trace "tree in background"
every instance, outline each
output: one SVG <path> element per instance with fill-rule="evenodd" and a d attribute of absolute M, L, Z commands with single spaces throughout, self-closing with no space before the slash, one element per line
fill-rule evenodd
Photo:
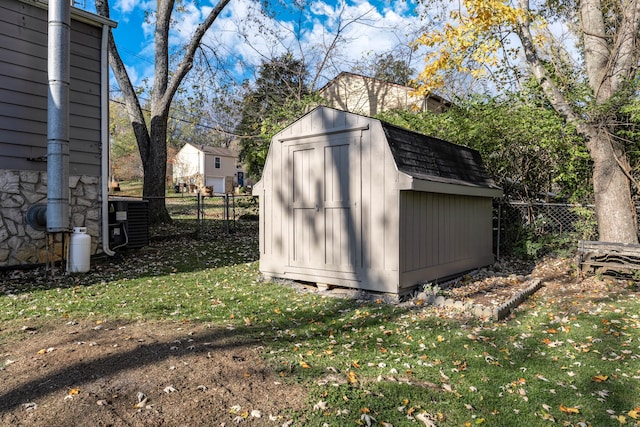
<path fill-rule="evenodd" d="M 384 81 L 401 85 L 408 85 L 410 82 L 415 72 L 409 65 L 410 59 L 399 59 L 395 53 L 384 53 L 374 54 L 373 57 L 366 57 L 362 64 L 357 65 L 353 68 L 353 72 Z"/>
<path fill-rule="evenodd" d="M 591 165 L 588 154 L 583 146 L 579 144 L 580 138 L 573 127 L 567 125 L 562 117 L 535 95 L 519 92 L 493 97 L 479 95 L 458 103 L 444 113 L 401 111 L 383 112 L 376 117 L 400 126 L 456 143 L 477 149 L 481 154 L 487 168 L 498 185 L 503 188 L 506 198 L 533 202 L 557 197 L 577 202 L 584 201 L 585 195 L 590 191 L 589 176 Z"/>
<path fill-rule="evenodd" d="M 110 151 L 111 177 L 116 180 L 122 180 L 141 179 L 143 175 L 142 163 L 136 141 L 125 105 L 123 100 L 119 98 L 110 100 L 109 110 L 110 114 L 109 121 Z"/>
<path fill-rule="evenodd" d="M 152 15 L 155 20 L 155 33 L 154 40 L 155 48 L 154 75 L 150 103 L 150 116 L 148 122 L 145 118 L 138 94 L 132 84 L 121 58 L 110 30 L 108 45 L 109 61 L 121 91 L 137 143 L 144 171 L 143 196 L 149 203 L 149 219 L 151 224 L 171 221 L 165 204 L 167 156 L 167 131 L 170 107 L 175 95 L 184 79 L 191 69 L 196 51 L 200 45 L 203 37 L 230 0 L 219 0 L 196 29 L 185 47 L 176 67 L 170 71 L 171 62 L 169 56 L 169 32 L 174 12 L 175 0 L 157 0 L 156 5 L 156 12 Z M 94 0 L 98 14 L 109 18 L 109 7 L 108 0 Z"/>
<path fill-rule="evenodd" d="M 447 74 L 452 71 L 464 72 L 476 77 L 483 74 L 493 78 L 498 88 L 507 83 L 504 76 L 521 79 L 524 71 L 517 67 L 519 53 L 523 55 L 527 74 L 536 79 L 547 101 L 581 136 L 593 162 L 592 179 L 600 241 L 638 243 L 636 216 L 631 194 L 632 173 L 627 154 L 628 143 L 618 135 L 618 129 L 621 107 L 630 104 L 636 93 L 636 74 L 640 52 L 637 35 L 640 29 L 640 0 L 587 0 L 564 2 L 553 0 L 462 0 L 462 8 L 453 8 L 439 30 L 423 34 L 416 42 L 416 46 L 427 48 L 426 65 L 418 79 L 420 95 L 446 84 Z M 550 22 L 571 31 L 577 42 L 576 49 L 567 48 L 549 30 Z M 508 44 L 513 37 L 521 44 L 515 47 Z M 580 57 L 574 61 L 573 53 Z"/>
<path fill-rule="evenodd" d="M 293 120 L 303 114 L 312 97 L 305 80 L 308 76 L 305 65 L 300 59 L 294 58 L 292 54 L 288 53 L 263 63 L 254 84 L 245 83 L 246 93 L 240 104 L 241 119 L 235 131 L 241 137 L 240 148 L 240 159 L 245 163 L 249 176 L 260 177 L 266 158 L 271 137 Z"/>

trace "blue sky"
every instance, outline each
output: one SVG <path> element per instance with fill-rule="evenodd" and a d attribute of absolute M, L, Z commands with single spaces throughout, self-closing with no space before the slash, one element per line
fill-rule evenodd
<path fill-rule="evenodd" d="M 321 86 L 341 71 L 349 71 L 355 62 L 367 55 L 398 49 L 408 52 L 407 43 L 414 39 L 421 24 L 416 11 L 415 0 L 365 0 L 343 1 L 336 0 L 312 1 L 301 15 L 279 8 L 273 19 L 257 13 L 261 2 L 254 0 L 232 0 L 205 37 L 206 44 L 217 47 L 217 54 L 226 61 L 227 70 L 238 79 L 250 78 L 252 72 L 262 59 L 273 57 L 288 50 L 297 56 L 303 56 L 310 65 L 318 62 L 321 55 L 322 46 L 331 43 L 342 23 L 341 35 L 344 41 L 335 54 L 334 60 L 318 78 L 317 86 Z M 139 85 L 153 74 L 153 26 L 145 21 L 145 11 L 154 10 L 155 0 L 111 0 L 111 18 L 119 24 L 113 32 L 118 47 L 134 85 Z M 203 17 L 212 9 L 212 0 L 202 0 L 195 3 L 185 1 L 185 11 L 179 16 L 171 34 L 171 43 L 175 46 L 185 43 Z M 257 33 L 257 28 L 273 32 L 278 37 L 269 37 Z M 420 65 L 419 58 L 413 56 L 413 64 L 416 71 Z"/>

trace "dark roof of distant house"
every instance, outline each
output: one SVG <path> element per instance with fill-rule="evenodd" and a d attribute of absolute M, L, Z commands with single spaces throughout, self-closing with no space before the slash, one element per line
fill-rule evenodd
<path fill-rule="evenodd" d="M 439 182 L 478 186 L 490 188 L 498 188 L 484 166 L 479 152 L 471 148 L 459 145 L 401 128 L 385 122 L 381 122 L 395 161 L 399 170 L 415 178 Z"/>

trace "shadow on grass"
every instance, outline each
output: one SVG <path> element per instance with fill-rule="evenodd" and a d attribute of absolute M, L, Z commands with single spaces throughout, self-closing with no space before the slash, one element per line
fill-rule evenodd
<path fill-rule="evenodd" d="M 313 329 L 319 324 L 327 324 L 342 317 L 344 313 L 364 304 L 350 299 L 327 300 L 320 313 L 317 306 L 307 305 L 296 311 L 294 316 L 285 315 L 250 326 L 242 325 L 242 319 L 238 323 L 238 327 L 234 329 L 218 326 L 200 333 L 189 334 L 189 345 L 184 344 L 176 346 L 176 334 L 156 333 L 154 337 L 164 337 L 159 341 L 148 343 L 138 343 L 134 349 L 123 350 L 115 347 L 104 350 L 110 353 L 88 360 L 78 357 L 76 361 L 71 358 L 56 371 L 39 374 L 37 370 L 26 374 L 28 377 L 16 387 L 0 391 L 0 413 L 11 411 L 29 402 L 36 402 L 51 394 L 67 391 L 79 386 L 87 388 L 87 384 L 100 380 L 105 380 L 124 372 L 146 367 L 156 367 L 164 361 L 182 356 L 202 354 L 215 359 L 216 355 L 215 351 L 254 349 L 278 341 L 277 347 L 314 338 L 327 337 L 325 328 Z M 60 340 L 50 344 L 61 350 L 79 341 L 90 341 L 96 338 L 92 328 L 87 328 L 82 333 L 71 336 L 67 333 L 59 333 Z M 320 376 L 323 371 L 302 368 L 296 364 L 280 367 L 292 380 Z M 364 328 L 374 328 L 394 319 L 401 311 L 390 311 L 389 315 L 378 318 L 370 317 L 362 320 L 357 326 Z M 125 325 L 138 328 L 161 326 L 164 322 L 144 324 L 110 321 L 119 325 Z M 297 328 L 298 336 L 283 337 L 280 333 L 293 327 Z M 268 367 L 268 372 L 277 375 L 277 369 Z M 205 324 L 193 323 L 195 330 L 200 328 Z M 183 337 L 189 333 L 183 329 L 179 336 Z M 5 373 L 11 375 L 11 366 L 6 369 Z M 157 378 L 158 383 L 162 383 L 163 378 Z M 176 322 L 167 322 L 170 326 Z"/>
<path fill-rule="evenodd" d="M 42 290 L 80 286 L 89 286 L 124 279 L 130 280 L 179 273 L 193 272 L 255 262 L 259 259 L 257 222 L 242 221 L 233 232 L 227 232 L 216 224 L 205 222 L 199 227 L 195 220 L 185 220 L 151 229 L 150 235 L 151 240 L 149 245 L 138 249 L 125 249 L 117 251 L 115 256 L 100 255 L 92 258 L 90 272 L 79 274 L 66 274 L 61 268 L 47 269 L 44 265 L 22 269 L 15 269 L 0 271 L 0 292 L 14 295 L 35 290 Z"/>

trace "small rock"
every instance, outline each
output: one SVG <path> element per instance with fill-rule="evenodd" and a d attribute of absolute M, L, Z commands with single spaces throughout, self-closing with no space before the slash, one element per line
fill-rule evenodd
<path fill-rule="evenodd" d="M 38 406 L 37 403 L 33 402 L 31 402 L 23 404 L 23 407 L 26 409 L 24 410 L 31 411 L 37 409 Z"/>

